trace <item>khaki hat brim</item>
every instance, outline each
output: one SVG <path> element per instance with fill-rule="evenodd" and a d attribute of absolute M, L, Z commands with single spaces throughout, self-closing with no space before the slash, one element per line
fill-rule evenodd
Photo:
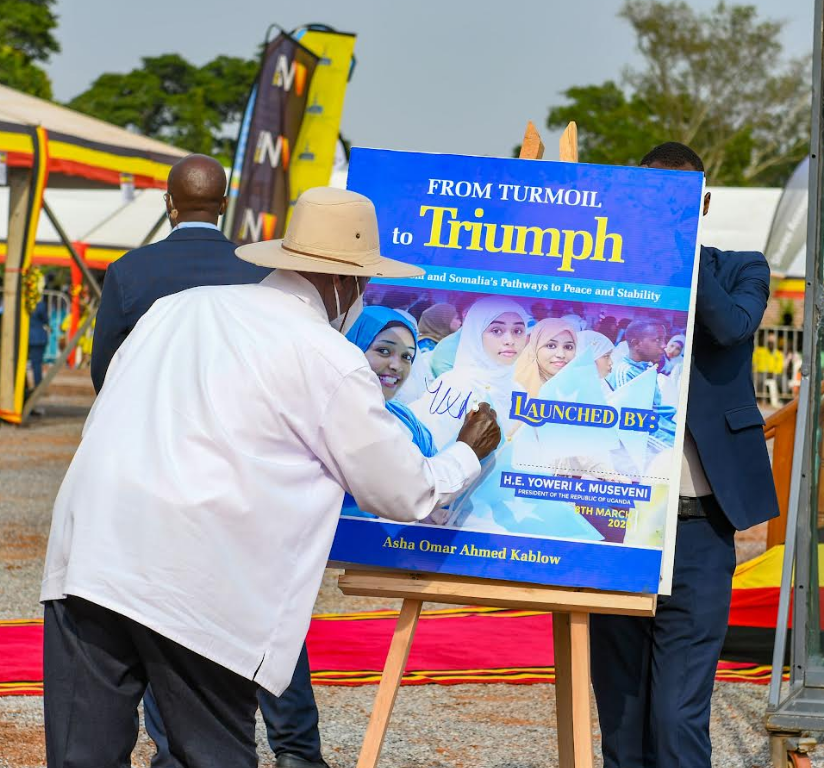
<path fill-rule="evenodd" d="M 264 267 L 302 272 L 326 274 L 394 278 L 416 277 L 425 274 L 425 269 L 381 256 L 366 263 L 356 263 L 350 260 L 357 257 L 343 255 L 339 258 L 308 254 L 304 255 L 283 248 L 283 239 L 246 244 L 235 249 L 236 255 L 243 260 Z"/>

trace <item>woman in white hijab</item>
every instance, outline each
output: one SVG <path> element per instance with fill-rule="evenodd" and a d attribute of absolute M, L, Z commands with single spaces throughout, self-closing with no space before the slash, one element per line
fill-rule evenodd
<path fill-rule="evenodd" d="M 680 383 L 683 370 L 684 357 L 683 352 L 686 342 L 685 335 L 677 334 L 670 339 L 665 349 L 665 362 L 662 370 L 658 375 L 658 383 L 662 405 L 678 408 L 680 395 Z"/>
<path fill-rule="evenodd" d="M 683 365 L 684 358 L 683 351 L 686 344 L 686 337 L 682 334 L 676 334 L 668 342 L 665 349 L 665 362 L 661 373 L 668 375 L 672 374 L 676 368 Z"/>
<path fill-rule="evenodd" d="M 587 330 L 578 333 L 578 348 L 581 352 L 591 348 L 605 398 L 613 391 L 607 380 L 607 378 L 611 372 L 613 367 L 612 353 L 616 346 L 609 338 L 599 332 Z"/>
<path fill-rule="evenodd" d="M 491 296 L 481 299 L 471 306 L 465 316 L 453 368 L 429 383 L 425 394 L 410 405 L 413 412 L 432 433 L 438 448 L 442 450 L 454 441 L 467 411 L 479 402 L 487 402 L 496 410 L 503 433 L 507 434 L 509 427 L 514 364 L 526 345 L 528 314 L 516 301 L 502 297 Z"/>

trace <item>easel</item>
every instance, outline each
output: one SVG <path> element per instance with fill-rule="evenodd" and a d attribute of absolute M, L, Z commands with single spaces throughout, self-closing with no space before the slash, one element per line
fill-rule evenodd
<path fill-rule="evenodd" d="M 347 569 L 339 580 L 339 588 L 345 595 L 404 599 L 356 768 L 376 768 L 424 601 L 539 610 L 553 613 L 559 763 L 562 768 L 592 768 L 593 758 L 590 694 L 589 613 L 600 613 L 649 616 L 655 613 L 656 595 L 648 595 L 549 587 L 512 582 L 430 574 Z M 523 159 L 542 159 L 544 146 L 533 124 L 528 122 L 520 154 Z M 577 163 L 577 126 L 570 122 L 560 141 L 560 160 Z"/>

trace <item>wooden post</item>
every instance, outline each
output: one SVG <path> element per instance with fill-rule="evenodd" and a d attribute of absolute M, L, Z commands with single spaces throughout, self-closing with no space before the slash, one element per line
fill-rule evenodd
<path fill-rule="evenodd" d="M 553 628 L 556 686 L 556 704 L 559 762 L 560 768 L 592 768 L 593 762 L 592 730 L 590 696 L 589 619 L 587 612 L 566 613 L 554 612 L 553 617 Z"/>
<path fill-rule="evenodd" d="M 3 298 L 4 306 L 0 330 L 0 411 L 11 413 L 16 412 L 15 400 L 18 363 L 18 333 L 17 320 L 22 299 L 21 282 L 21 272 L 25 250 L 25 240 L 28 215 L 28 209 L 34 177 L 31 169 L 10 167 L 8 171 L 9 193 L 9 214 L 6 265 L 3 289 Z"/>
<path fill-rule="evenodd" d="M 776 428 L 773 446 L 773 476 L 776 481 L 776 488 L 780 512 L 779 517 L 769 521 L 767 536 L 767 548 L 784 543 L 786 536 L 786 527 L 789 502 L 789 487 L 793 458 L 795 431 L 795 418 Z"/>
<path fill-rule="evenodd" d="M 523 140 L 519 156 L 522 159 L 542 159 L 544 151 L 544 145 L 539 134 L 532 121 L 528 121 Z"/>
<path fill-rule="evenodd" d="M 577 124 L 574 122 L 570 122 L 559 140 L 559 159 L 563 162 L 578 162 Z"/>
<path fill-rule="evenodd" d="M 767 440 L 773 439 L 772 471 L 779 508 L 779 516 L 770 520 L 767 529 L 767 549 L 785 542 L 786 534 L 787 515 L 789 504 L 789 495 L 794 446 L 795 431 L 798 406 L 798 399 L 796 398 L 766 419 L 764 427 L 764 435 Z"/>
<path fill-rule="evenodd" d="M 0 336 L 0 418 L 19 424 L 23 403 L 29 337 L 30 317 L 25 302 L 23 270 L 28 269 L 35 240 L 42 196 L 48 176 L 46 130 L 38 126 L 33 133 L 33 157 L 31 169 L 12 168 L 9 175 L 10 197 L 8 247 L 4 284 L 4 306 Z"/>
<path fill-rule="evenodd" d="M 388 725 L 409 655 L 422 608 L 422 600 L 404 599 L 394 633 L 358 761 L 357 768 L 373 768 L 377 765 Z"/>
<path fill-rule="evenodd" d="M 570 634 L 571 622 L 571 614 L 557 612 L 552 615 L 553 627 L 557 736 L 560 768 L 569 768 L 575 764 L 568 761 L 570 756 L 574 757 L 574 735 L 572 721 L 572 678 L 568 671 L 572 666 L 572 643 Z"/>
<path fill-rule="evenodd" d="M 574 123 L 570 123 L 564 130 L 558 143 L 558 157 L 562 163 L 578 163 L 578 126 Z"/>

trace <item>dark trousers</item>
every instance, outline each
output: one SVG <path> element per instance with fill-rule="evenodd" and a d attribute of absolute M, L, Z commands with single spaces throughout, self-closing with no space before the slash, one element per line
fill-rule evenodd
<path fill-rule="evenodd" d="M 258 690 L 258 703 L 266 726 L 269 745 L 275 754 L 290 753 L 310 762 L 321 762 L 321 744 L 318 726 L 318 712 L 312 688 L 307 650 L 304 643 L 290 685 L 279 698 L 262 688 Z M 165 727 L 152 691 L 149 686 L 143 699 L 146 730 L 156 745 L 157 751 L 152 760 L 152 768 L 180 768 L 180 764 L 175 760 L 170 751 Z"/>
<path fill-rule="evenodd" d="M 28 353 L 32 368 L 34 387 L 38 386 L 42 379 L 44 354 L 45 354 L 46 345 L 30 345 Z"/>
<path fill-rule="evenodd" d="M 727 627 L 735 562 L 734 532 L 712 496 L 704 504 L 709 517 L 678 521 L 672 595 L 660 598 L 655 618 L 591 615 L 591 654 L 592 678 L 601 727 L 604 768 L 711 768 L 711 747 L 709 735 L 710 707 L 715 673 Z"/>
<path fill-rule="evenodd" d="M 170 752 L 184 768 L 252 768 L 258 765 L 255 741 L 256 684 L 129 619 L 85 600 L 70 596 L 64 600 L 45 603 L 44 650 L 44 708 L 48 768 L 128 768 L 138 732 L 137 708 L 149 681 L 152 685 L 157 705 L 166 725 Z"/>

